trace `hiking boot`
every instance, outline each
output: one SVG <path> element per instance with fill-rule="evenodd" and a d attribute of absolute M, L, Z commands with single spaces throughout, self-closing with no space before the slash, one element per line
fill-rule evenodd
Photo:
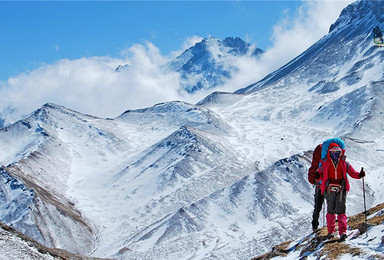
<path fill-rule="evenodd" d="M 345 241 L 348 237 L 346 233 L 343 233 L 340 238 L 341 243 L 342 242 Z"/>
<path fill-rule="evenodd" d="M 334 237 L 335 236 L 331 233 L 328 233 L 326 237 L 326 239 L 330 239 Z"/>

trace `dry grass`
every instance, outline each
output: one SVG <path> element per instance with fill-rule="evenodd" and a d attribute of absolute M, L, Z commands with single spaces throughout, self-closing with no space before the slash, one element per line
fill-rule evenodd
<path fill-rule="evenodd" d="M 338 259 L 341 255 L 346 254 L 350 254 L 354 256 L 360 255 L 361 254 L 361 250 L 358 248 L 353 248 L 348 245 L 344 243 L 328 243 L 330 244 L 325 244 L 324 248 L 322 250 L 322 255 L 326 255 L 327 257 L 327 259 Z"/>
<path fill-rule="evenodd" d="M 367 211 L 367 224 L 370 225 L 378 225 L 383 223 L 384 221 L 384 213 L 380 216 L 376 216 L 368 219 L 368 216 L 380 211 L 384 210 L 384 203 L 380 204 L 379 204 L 372 208 L 368 210 Z M 359 225 L 360 225 L 365 222 L 365 216 L 364 212 L 363 212 L 356 215 L 349 217 L 348 224 L 348 226 L 352 229 L 358 229 Z"/>

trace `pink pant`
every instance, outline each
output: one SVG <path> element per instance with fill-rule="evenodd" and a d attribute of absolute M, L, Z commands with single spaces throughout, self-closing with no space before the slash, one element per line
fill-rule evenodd
<path fill-rule="evenodd" d="M 338 220 L 338 228 L 339 234 L 340 236 L 345 233 L 346 233 L 347 229 L 347 217 L 345 213 L 344 213 L 337 216 Z M 327 223 L 328 233 L 334 233 L 335 231 L 335 224 L 336 214 L 333 214 L 327 213 L 326 217 Z"/>

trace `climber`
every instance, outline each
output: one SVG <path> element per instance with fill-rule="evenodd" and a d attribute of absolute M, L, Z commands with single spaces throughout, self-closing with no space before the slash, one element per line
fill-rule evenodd
<path fill-rule="evenodd" d="M 354 169 L 346 160 L 345 153 L 345 149 L 340 147 L 337 143 L 333 142 L 328 145 L 323 142 L 322 153 L 326 150 L 326 157 L 321 159 L 317 174 L 321 182 L 320 189 L 321 187 L 321 194 L 323 194 L 327 202 L 327 213 L 326 217 L 328 233 L 327 237 L 330 238 L 334 237 L 336 213 L 337 214 L 338 224 L 338 229 L 341 242 L 348 238 L 346 233 L 347 229 L 346 202 L 346 195 L 350 188 L 349 182 L 347 177 L 347 173 L 353 178 L 358 179 L 363 177 L 366 175 L 362 167 L 360 173 L 354 170 Z"/>
<path fill-rule="evenodd" d="M 320 187 L 321 180 L 319 180 L 320 176 L 317 172 L 321 158 L 326 158 L 326 150 L 323 155 L 323 147 L 327 150 L 330 143 L 335 143 L 339 145 L 343 149 L 345 149 L 345 145 L 342 139 L 338 138 L 333 138 L 325 141 L 321 144 L 317 145 L 313 153 L 312 161 L 311 166 L 308 171 L 308 180 L 311 184 L 315 186 L 314 203 L 314 209 L 312 217 L 312 228 L 314 232 L 318 230 L 319 221 L 318 221 L 324 200 L 324 196 L 322 195 Z"/>
<path fill-rule="evenodd" d="M 377 43 L 383 43 L 383 34 L 380 28 L 379 27 L 378 25 L 376 28 L 373 28 L 374 38 L 375 39 L 379 39 L 380 41 L 381 42 L 377 41 L 377 42 L 375 40 L 375 43 L 379 44 Z"/>

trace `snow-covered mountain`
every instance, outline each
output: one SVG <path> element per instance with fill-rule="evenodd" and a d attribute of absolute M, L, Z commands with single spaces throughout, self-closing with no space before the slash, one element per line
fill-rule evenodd
<path fill-rule="evenodd" d="M 20 180 L 30 188 L 24 191 L 24 187 L 20 185 L 22 196 L 6 196 L 3 203 L 5 212 L 10 204 L 19 206 L 6 216 L 17 215 L 14 211 L 25 212 L 26 217 L 20 220 L 9 217 L 2 219 L 5 223 L 22 230 L 28 223 L 31 235 L 41 242 L 50 246 L 64 248 L 78 253 L 89 254 L 94 250 L 96 255 L 115 255 L 124 245 L 124 241 L 163 218 L 196 201 L 234 182 L 251 171 L 244 155 L 225 143 L 231 135 L 231 127 L 211 111 L 181 102 L 159 104 L 152 108 L 126 112 L 117 119 L 107 120 L 86 116 L 53 104 L 47 104 L 24 120 L 0 130 L 1 163 L 6 166 L 3 171 L 5 177 L 12 178 L 2 189 L 4 193 L 12 193 L 14 184 Z M 45 226 L 53 219 L 57 219 L 55 227 Z M 36 221 L 45 215 L 47 220 Z M 70 237 L 72 244 L 65 244 Z M 75 232 L 72 228 L 84 231 Z"/>
<path fill-rule="evenodd" d="M 231 60 L 241 56 L 255 57 L 256 58 L 264 52 L 261 49 L 249 44 L 238 38 L 228 37 L 223 40 L 221 40 L 211 37 L 195 44 L 170 63 L 170 68 L 180 73 L 183 83 L 184 89 L 191 93 L 192 93 L 201 89 L 211 89 L 220 85 L 224 84 L 224 82 L 232 77 L 233 73 L 237 72 L 239 68 L 237 68 L 234 62 L 230 62 Z"/>
<path fill-rule="evenodd" d="M 236 92 L 238 93 L 250 93 L 271 86 L 283 86 L 289 83 L 293 83 L 303 85 L 310 92 L 315 92 L 321 94 L 327 94 L 336 92 L 343 86 L 363 85 L 371 81 L 383 80 L 383 71 L 377 71 L 377 65 L 382 62 L 383 55 L 382 48 L 373 43 L 373 36 L 372 29 L 377 26 L 383 27 L 384 19 L 382 15 L 383 11 L 383 5 L 381 1 L 357 1 L 344 9 L 335 23 L 331 25 L 329 33 L 303 53 L 281 68 L 265 77 L 264 79 Z M 377 74 L 369 74 L 375 71 Z M 291 78 L 291 82 L 286 81 Z"/>
<path fill-rule="evenodd" d="M 223 84 L 239 71 L 238 63 L 238 59 L 246 57 L 254 59 L 257 59 L 264 51 L 254 45 L 247 43 L 238 37 L 228 37 L 223 40 L 212 37 L 208 39 L 206 38 L 187 49 L 183 53 L 167 64 L 164 69 L 180 73 L 180 81 L 181 87 L 189 93 L 193 93 L 202 89 L 206 90 L 213 89 Z M 129 68 L 129 65 L 119 65 L 115 71 L 124 73 L 125 69 Z"/>
<path fill-rule="evenodd" d="M 372 27 L 384 25 L 382 16 L 384 5 L 382 1 L 359 1 L 345 8 L 327 35 L 300 56 L 259 82 L 233 93 L 214 93 L 195 105 L 177 101 L 159 104 L 151 108 L 129 111 L 114 119 L 103 119 L 81 114 L 56 104 L 47 104 L 23 120 L 0 130 L 1 198 L 0 220 L 33 237 L 43 244 L 97 257 L 115 257 L 121 259 L 248 259 L 270 250 L 271 246 L 286 240 L 299 238 L 310 230 L 313 193 L 306 176 L 311 158 L 311 150 L 326 138 L 340 136 L 346 141 L 348 161 L 358 170 L 363 165 L 366 171 L 366 197 L 368 206 L 384 201 L 382 173 L 384 157 L 384 111 L 383 50 L 372 42 Z M 348 195 L 347 214 L 362 212 L 362 188 L 360 180 L 351 180 L 351 190 Z"/>

